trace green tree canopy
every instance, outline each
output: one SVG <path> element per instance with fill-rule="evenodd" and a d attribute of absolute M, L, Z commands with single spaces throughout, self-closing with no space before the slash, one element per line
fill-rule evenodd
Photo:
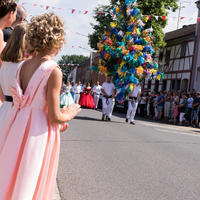
<path fill-rule="evenodd" d="M 167 19 L 165 20 L 162 19 L 162 16 L 167 16 L 169 11 L 173 11 L 174 12 L 178 7 L 178 3 L 177 5 L 178 0 L 137 0 L 138 7 L 141 11 L 142 14 L 145 15 L 151 16 L 149 20 L 145 23 L 145 27 L 143 28 L 147 29 L 152 27 L 153 31 L 153 47 L 157 50 L 164 47 L 165 46 L 164 37 L 165 35 L 163 31 L 163 28 L 165 28 L 167 24 Z M 110 22 L 112 22 L 113 21 L 112 16 L 112 9 L 124 3 L 125 0 L 110 0 L 110 5 L 104 6 L 100 6 L 95 9 L 95 13 L 94 18 L 95 19 L 97 23 L 96 24 L 92 24 L 92 26 L 94 30 L 93 34 L 89 35 L 89 41 L 91 48 L 95 49 L 96 50 L 98 49 L 97 45 L 101 40 L 104 33 L 104 29 L 109 26 Z M 155 16 L 160 16 L 157 20 Z"/>
<path fill-rule="evenodd" d="M 81 55 L 63 55 L 59 61 L 57 62 L 60 64 L 79 64 L 83 62 L 89 58 L 90 57 L 88 57 Z"/>

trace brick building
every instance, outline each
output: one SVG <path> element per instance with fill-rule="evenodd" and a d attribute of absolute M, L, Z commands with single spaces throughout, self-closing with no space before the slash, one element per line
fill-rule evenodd
<path fill-rule="evenodd" d="M 90 69 L 91 63 L 93 64 L 91 65 L 98 65 L 99 57 L 99 55 L 97 54 L 93 54 L 92 62 L 91 61 L 91 58 L 80 64 L 78 68 L 77 67 L 76 76 L 76 82 L 81 81 L 81 83 L 85 84 L 89 81 L 92 86 L 96 83 L 97 80 L 101 82 L 99 83 L 102 84 L 105 80 L 105 75 L 104 75 L 99 72 L 93 71 Z"/>

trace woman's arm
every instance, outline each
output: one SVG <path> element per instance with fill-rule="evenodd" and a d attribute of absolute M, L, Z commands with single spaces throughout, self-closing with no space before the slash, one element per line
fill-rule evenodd
<path fill-rule="evenodd" d="M 66 108 L 65 107 L 61 113 L 60 110 L 60 91 L 62 83 L 62 73 L 60 69 L 56 68 L 57 69 L 54 69 L 49 78 L 47 85 L 47 96 L 48 114 L 48 119 L 53 123 L 63 123 L 72 120 L 80 111 L 80 106 L 76 104 L 73 104 Z"/>
<path fill-rule="evenodd" d="M 0 102 L 6 101 L 5 100 L 5 99 L 2 88 L 1 89 L 1 84 L 0 86 Z"/>

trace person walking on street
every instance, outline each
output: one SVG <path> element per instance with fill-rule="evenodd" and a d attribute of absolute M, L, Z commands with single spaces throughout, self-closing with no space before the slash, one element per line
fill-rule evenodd
<path fill-rule="evenodd" d="M 82 90 L 81 83 L 79 80 L 78 85 L 77 83 L 74 87 L 74 103 L 77 104 L 79 103 L 80 95 L 80 94 Z"/>
<path fill-rule="evenodd" d="M 138 85 L 133 89 L 133 91 L 128 94 L 128 109 L 126 117 L 126 121 L 128 124 L 128 120 L 130 120 L 130 124 L 135 125 L 134 119 L 135 117 L 136 111 L 138 106 L 138 102 L 141 95 L 141 88 L 140 84 L 136 84 Z"/>
<path fill-rule="evenodd" d="M 101 91 L 103 95 L 102 101 L 103 105 L 102 110 L 102 121 L 104 121 L 106 116 L 106 121 L 111 121 L 112 110 L 113 110 L 114 99 L 116 96 L 117 91 L 114 85 L 111 81 L 111 77 L 109 75 L 106 80 L 107 81 L 103 83 Z"/>
<path fill-rule="evenodd" d="M 101 92 L 101 86 L 98 80 L 95 86 L 94 86 L 92 90 L 94 95 L 93 95 L 95 107 L 95 110 L 97 110 L 100 96 Z"/>

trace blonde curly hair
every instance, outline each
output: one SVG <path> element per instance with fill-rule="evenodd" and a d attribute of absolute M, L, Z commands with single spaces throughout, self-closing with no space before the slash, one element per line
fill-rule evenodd
<path fill-rule="evenodd" d="M 44 14 L 32 18 L 30 23 L 28 27 L 26 38 L 27 42 L 27 49 L 30 53 L 37 54 L 43 52 L 45 53 L 54 49 L 60 49 L 65 42 L 65 38 L 64 25 L 63 21 L 56 15 L 53 13 L 44 13 Z"/>

